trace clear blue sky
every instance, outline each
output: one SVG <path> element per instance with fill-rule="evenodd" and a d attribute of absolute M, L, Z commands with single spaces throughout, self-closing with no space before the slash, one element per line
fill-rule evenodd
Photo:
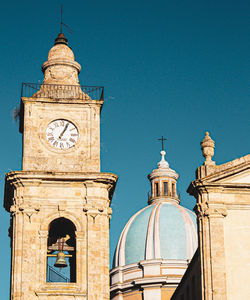
<path fill-rule="evenodd" d="M 194 178 L 195 169 L 203 162 L 199 143 L 208 129 L 216 143 L 214 160 L 219 164 L 249 153 L 249 55 L 250 51 L 249 28 L 249 18 L 250 2 L 241 0 L 213 1 L 193 0 L 172 1 L 166 0 L 108 1 L 45 1 L 6 1 L 1 4 L 0 20 L 1 36 L 1 70 L 0 74 L 1 128 L 0 168 L 1 172 L 1 199 L 3 199 L 4 175 L 8 170 L 17 170 L 21 168 L 21 136 L 18 131 L 18 124 L 12 120 L 12 111 L 19 103 L 20 98 L 21 82 L 37 82 L 43 79 L 41 67 L 59 31 L 60 15 L 60 3 L 64 4 L 64 22 L 74 30 L 72 35 L 65 33 L 74 52 L 76 59 L 82 66 L 80 80 L 83 85 L 104 85 L 106 101 L 103 109 L 101 125 L 101 148 L 102 170 L 113 172 L 119 175 L 119 180 L 112 204 L 113 214 L 111 225 L 111 254 L 113 252 L 121 230 L 131 215 L 146 204 L 149 184 L 146 176 L 156 165 L 160 158 L 160 143 L 156 140 L 163 135 L 167 138 L 166 157 L 170 164 L 180 175 L 178 186 L 184 206 L 192 209 L 195 201 L 187 195 L 186 190 L 189 184 Z M 8 299 L 9 289 L 10 249 L 10 241 L 8 237 L 9 215 L 2 207 L 0 211 L 1 255 L 1 271 L 0 275 L 1 299 Z"/>

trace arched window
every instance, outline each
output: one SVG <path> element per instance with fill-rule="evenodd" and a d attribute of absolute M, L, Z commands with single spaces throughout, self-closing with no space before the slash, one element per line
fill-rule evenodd
<path fill-rule="evenodd" d="M 74 224 L 69 220 L 65 218 L 57 218 L 50 223 L 47 247 L 47 282 L 76 282 L 76 241 L 75 234 L 76 228 Z"/>

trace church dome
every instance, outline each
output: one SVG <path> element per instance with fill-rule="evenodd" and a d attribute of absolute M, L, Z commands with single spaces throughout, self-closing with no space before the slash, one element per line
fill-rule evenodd
<path fill-rule="evenodd" d="M 196 217 L 193 212 L 173 202 L 157 201 L 141 210 L 132 216 L 124 228 L 117 245 L 117 248 L 114 256 L 113 267 L 126 265 L 138 262 L 143 260 L 158 259 L 191 260 L 192 257 L 197 248 Z"/>
<path fill-rule="evenodd" d="M 168 163 L 165 159 L 166 152 L 161 150 L 161 161 L 157 164 L 157 168 L 152 171 L 148 176 L 151 183 L 151 195 L 148 200 L 149 205 L 145 207 L 132 216 L 124 228 L 119 239 L 113 261 L 113 267 L 122 266 L 138 262 L 144 260 L 160 259 L 167 260 L 183 260 L 190 261 L 197 248 L 197 239 L 196 216 L 192 211 L 179 205 L 180 201 L 176 191 L 176 184 L 179 176 L 174 170 L 170 168 Z"/>
<path fill-rule="evenodd" d="M 180 198 L 176 190 L 176 186 L 179 176 L 175 170 L 171 169 L 165 158 L 166 151 L 161 150 L 162 157 L 156 168 L 148 176 L 151 186 L 151 195 L 148 196 L 148 205 L 140 210 L 132 216 L 125 226 L 119 238 L 113 260 L 113 267 L 110 273 L 110 284 L 111 299 L 115 299 L 119 294 L 119 299 L 127 299 L 128 297 L 136 294 L 141 295 L 138 299 L 150 299 L 159 300 L 167 297 L 167 293 L 171 295 L 183 276 L 197 248 L 197 239 L 196 216 L 192 211 L 180 205 Z"/>

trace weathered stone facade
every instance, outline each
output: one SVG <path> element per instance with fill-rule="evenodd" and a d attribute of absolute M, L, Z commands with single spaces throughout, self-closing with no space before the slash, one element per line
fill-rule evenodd
<path fill-rule="evenodd" d="M 24 300 L 39 299 L 43 300 L 98 299 L 109 299 L 109 222 L 112 211 L 110 205 L 117 178 L 115 174 L 100 172 L 100 116 L 103 100 L 93 100 L 80 89 L 78 78 L 80 65 L 74 61 L 73 51 L 68 47 L 65 37 L 61 35 L 61 40 L 49 52 L 48 60 L 43 66 L 45 77 L 43 85 L 32 97 L 21 97 L 21 110 L 20 127 L 23 134 L 23 161 L 22 170 L 6 173 L 5 198 L 5 209 L 11 213 L 10 237 L 12 241 L 11 300 Z M 51 221 L 61 218 L 71 221 L 75 227 L 75 235 L 76 279 L 72 282 L 46 282 L 47 273 L 48 238 Z M 67 149 L 58 149 L 49 144 L 45 134 L 46 129 L 50 121 L 61 119 L 72 122 L 76 126 L 79 133 L 79 137 L 75 145 Z M 59 137 L 63 135 L 67 126 Z M 74 94 L 67 92 L 73 90 Z"/>
<path fill-rule="evenodd" d="M 198 168 L 196 172 L 196 180 L 191 183 L 188 189 L 189 194 L 195 196 L 197 203 L 195 208 L 198 222 L 198 231 L 199 245 L 198 252 L 200 263 L 200 267 L 195 266 L 197 275 L 201 275 L 201 297 L 191 299 L 214 300 L 223 300 L 250 299 L 250 288 L 248 283 L 250 276 L 250 242 L 249 238 L 250 234 L 250 154 L 221 165 L 216 165 L 212 158 L 214 151 L 214 141 L 210 138 L 207 132 L 206 136 L 201 144 L 203 155 L 206 159 L 203 165 Z M 189 299 L 192 288 L 192 277 L 194 272 L 192 263 L 188 268 L 179 287 L 174 295 L 173 299 Z"/>

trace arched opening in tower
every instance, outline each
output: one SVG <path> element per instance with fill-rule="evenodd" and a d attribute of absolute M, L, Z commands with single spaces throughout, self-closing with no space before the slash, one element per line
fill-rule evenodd
<path fill-rule="evenodd" d="M 68 219 L 62 217 L 56 219 L 51 222 L 49 226 L 49 230 L 47 248 L 47 282 L 76 282 L 76 241 L 75 234 L 76 228 L 74 224 Z"/>

